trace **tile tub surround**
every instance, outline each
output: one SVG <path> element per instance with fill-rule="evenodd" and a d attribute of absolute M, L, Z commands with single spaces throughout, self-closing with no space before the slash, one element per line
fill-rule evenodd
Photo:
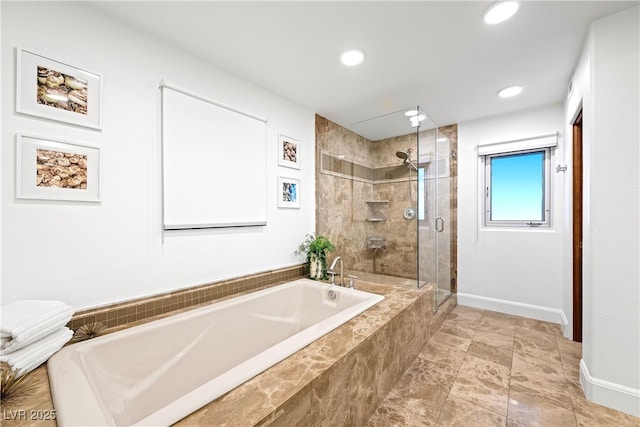
<path fill-rule="evenodd" d="M 125 325 L 132 322 L 170 313 L 182 309 L 248 291 L 257 290 L 265 287 L 295 280 L 307 276 L 306 265 L 302 264 L 286 268 L 264 272 L 212 283 L 148 297 L 81 311 L 76 313 L 67 325 L 70 329 L 75 330 L 83 325 L 101 321 L 109 328 Z"/>
<path fill-rule="evenodd" d="M 430 338 L 432 331 L 437 330 L 449 311 L 455 306 L 455 298 L 451 298 L 434 315 L 433 310 L 434 287 L 430 284 L 419 290 L 356 280 L 359 289 L 385 295 L 385 300 L 281 362 L 178 422 L 176 426 L 243 426 L 266 425 L 282 426 L 299 425 L 363 425 Z M 26 410 L 53 410 L 45 366 L 42 366 L 32 373 L 41 379 L 40 392 L 18 407 L 8 407 L 5 411 Z M 33 425 L 54 426 L 55 420 L 5 420 L 2 425 L 29 426 Z M 134 322 L 132 326 L 150 319 Z"/>

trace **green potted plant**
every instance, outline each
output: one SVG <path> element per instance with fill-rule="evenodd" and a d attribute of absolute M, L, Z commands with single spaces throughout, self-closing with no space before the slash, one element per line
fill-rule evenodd
<path fill-rule="evenodd" d="M 307 266 L 309 270 L 309 278 L 315 280 L 328 278 L 326 252 L 335 250 L 335 246 L 325 237 L 320 235 L 316 236 L 312 234 L 307 234 L 305 240 L 301 243 L 296 251 L 296 254 L 305 254 L 306 258 Z"/>

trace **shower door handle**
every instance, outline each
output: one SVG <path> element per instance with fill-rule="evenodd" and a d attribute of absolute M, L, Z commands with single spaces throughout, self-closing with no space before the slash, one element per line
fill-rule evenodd
<path fill-rule="evenodd" d="M 442 232 L 444 229 L 444 219 L 441 217 L 437 217 L 435 223 L 435 228 L 437 232 Z"/>

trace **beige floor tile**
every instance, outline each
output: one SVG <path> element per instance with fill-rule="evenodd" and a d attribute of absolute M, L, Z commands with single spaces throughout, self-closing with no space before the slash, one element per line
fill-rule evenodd
<path fill-rule="evenodd" d="M 438 386 L 434 386 L 417 381 L 413 381 L 410 375 L 403 375 L 398 382 L 390 394 L 408 399 L 419 400 L 424 407 L 424 408 L 436 413 L 439 413 L 449 393 L 449 387 Z"/>
<path fill-rule="evenodd" d="M 476 321 L 470 320 L 454 320 L 446 319 L 443 323 L 439 330 L 441 332 L 447 333 L 451 335 L 459 336 L 465 338 L 472 338 L 476 332 L 474 325 Z"/>
<path fill-rule="evenodd" d="M 455 310 L 447 316 L 447 320 L 454 322 L 469 324 L 473 324 L 473 322 L 478 323 L 483 316 L 482 312 L 474 312 L 462 311 L 456 312 Z"/>
<path fill-rule="evenodd" d="M 582 357 L 582 344 L 568 339 L 563 336 L 556 336 L 556 341 L 559 349 L 561 353 L 566 353 L 571 354 L 580 358 Z"/>
<path fill-rule="evenodd" d="M 547 427 L 551 426 L 572 427 L 577 426 L 576 417 L 571 406 L 563 408 L 559 406 L 553 401 L 537 394 L 517 391 L 512 389 L 509 394 L 508 417 L 519 423 L 525 424 L 530 427 Z"/>
<path fill-rule="evenodd" d="M 467 376 L 472 376 L 482 380 L 489 381 L 504 387 L 509 387 L 511 369 L 506 366 L 467 354 L 457 374 Z"/>
<path fill-rule="evenodd" d="M 477 341 L 473 341 L 468 348 L 468 354 L 493 362 L 500 364 L 507 367 L 511 367 L 513 353 L 511 349 L 505 348 L 497 347 Z"/>
<path fill-rule="evenodd" d="M 511 373 L 510 392 L 515 392 L 526 393 L 547 398 L 558 406 L 564 408 L 571 408 L 572 402 L 568 384 L 564 379 L 560 380 L 554 380 L 549 378 L 536 376 L 519 372 L 515 369 Z"/>
<path fill-rule="evenodd" d="M 564 372 L 562 368 L 562 364 L 559 356 L 549 355 L 545 355 L 542 353 L 538 353 L 522 354 L 514 351 L 513 356 L 513 360 L 512 371 L 523 373 L 526 375 L 530 375 L 539 376 L 559 381 L 565 380 Z"/>
<path fill-rule="evenodd" d="M 591 427 L 602 426 L 631 427 L 640 427 L 640 418 L 629 415 L 603 406 L 587 400 L 579 384 L 569 383 L 569 387 L 578 425 Z"/>
<path fill-rule="evenodd" d="M 403 375 L 410 377 L 410 381 L 419 383 L 426 386 L 441 387 L 449 389 L 455 380 L 458 370 L 458 365 L 455 361 L 447 360 L 432 361 L 418 357 Z"/>
<path fill-rule="evenodd" d="M 475 341 L 490 345 L 495 347 L 504 348 L 511 350 L 514 344 L 514 337 L 510 335 L 505 335 L 500 333 L 483 330 L 478 330 L 472 338 L 472 341 Z"/>
<path fill-rule="evenodd" d="M 504 335 L 513 336 L 515 331 L 515 321 L 505 321 L 490 317 L 483 316 L 483 317 L 478 324 L 478 329 L 480 330 L 494 332 L 499 333 Z"/>
<path fill-rule="evenodd" d="M 571 359 L 566 359 L 561 356 L 562 362 L 562 366 L 565 378 L 569 381 L 579 382 L 580 375 L 580 371 L 579 360 Z"/>
<path fill-rule="evenodd" d="M 464 314 L 468 315 L 475 316 L 479 319 L 484 314 L 485 310 L 467 306 L 461 305 L 457 305 L 452 311 L 450 315 L 455 315 Z"/>
<path fill-rule="evenodd" d="M 565 427 L 582 426 L 605 427 L 640 427 L 640 419 L 590 402 L 585 397 L 579 382 L 579 365 L 582 353 L 582 345 L 562 337 L 560 325 L 461 306 L 456 306 L 415 360 L 370 419 L 368 427 L 413 427 L 458 425 L 473 427 L 497 426 L 518 427 Z"/>
<path fill-rule="evenodd" d="M 433 335 L 429 341 L 429 343 L 436 347 L 440 347 L 455 351 L 466 351 L 468 347 L 471 342 L 471 339 L 457 336 L 442 332 L 443 331 L 438 331 Z"/>
<path fill-rule="evenodd" d="M 462 427 L 477 426 L 491 427 L 492 426 L 506 426 L 506 418 L 486 409 L 466 401 L 455 396 L 450 396 L 445 403 L 443 408 L 437 421 L 437 426 L 441 427 L 458 426 Z"/>
<path fill-rule="evenodd" d="M 560 352 L 560 356 L 563 363 L 569 363 L 579 367 L 581 358 L 581 355 L 577 355 L 573 353 L 569 353 L 561 351 Z"/>
<path fill-rule="evenodd" d="M 490 318 L 501 321 L 501 322 L 514 323 L 519 316 L 516 316 L 504 313 L 496 312 L 485 310 L 483 317 L 486 318 Z"/>
<path fill-rule="evenodd" d="M 431 411 L 424 407 L 419 399 L 411 399 L 395 395 L 386 398 L 376 410 L 367 423 L 367 427 L 427 427 L 434 426 L 439 412 Z"/>
<path fill-rule="evenodd" d="M 558 336 L 562 336 L 562 330 L 559 324 L 539 320 L 520 317 L 516 318 L 516 324 L 517 326 L 542 332 L 552 334 Z"/>
<path fill-rule="evenodd" d="M 449 361 L 454 364 L 456 369 L 459 368 L 466 354 L 467 351 L 453 350 L 439 346 L 435 343 L 429 342 L 421 351 L 418 356 L 418 357 L 436 362 L 441 361 Z"/>
<path fill-rule="evenodd" d="M 514 355 L 528 356 L 537 360 L 540 360 L 552 365 L 561 364 L 561 358 L 560 353 L 557 347 L 549 347 L 543 346 L 533 343 L 522 341 L 519 338 L 517 343 L 514 337 Z"/>
<path fill-rule="evenodd" d="M 556 361 L 561 361 L 559 350 L 556 345 L 549 347 L 528 339 L 524 339 L 519 336 L 514 337 L 514 344 L 513 349 L 514 353 L 522 355 L 532 355 L 536 357 L 540 355 L 551 363 L 556 363 Z"/>
<path fill-rule="evenodd" d="M 528 329 L 521 326 L 516 326 L 515 331 L 515 339 L 519 339 L 519 341 L 534 344 L 543 347 L 558 349 L 557 336 L 555 335 L 531 329 Z"/>
<path fill-rule="evenodd" d="M 525 424 L 512 419 L 512 418 L 507 417 L 507 421 L 506 426 L 509 427 L 530 427 Z"/>
<path fill-rule="evenodd" d="M 451 388 L 450 395 L 458 397 L 502 416 L 506 416 L 509 396 L 509 388 L 498 384 L 475 377 L 459 374 Z"/>

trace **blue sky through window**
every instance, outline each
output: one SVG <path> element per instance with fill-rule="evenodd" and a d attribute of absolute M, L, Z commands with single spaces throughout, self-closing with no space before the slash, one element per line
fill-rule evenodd
<path fill-rule="evenodd" d="M 544 152 L 535 152 L 491 157 L 491 221 L 544 221 Z"/>

